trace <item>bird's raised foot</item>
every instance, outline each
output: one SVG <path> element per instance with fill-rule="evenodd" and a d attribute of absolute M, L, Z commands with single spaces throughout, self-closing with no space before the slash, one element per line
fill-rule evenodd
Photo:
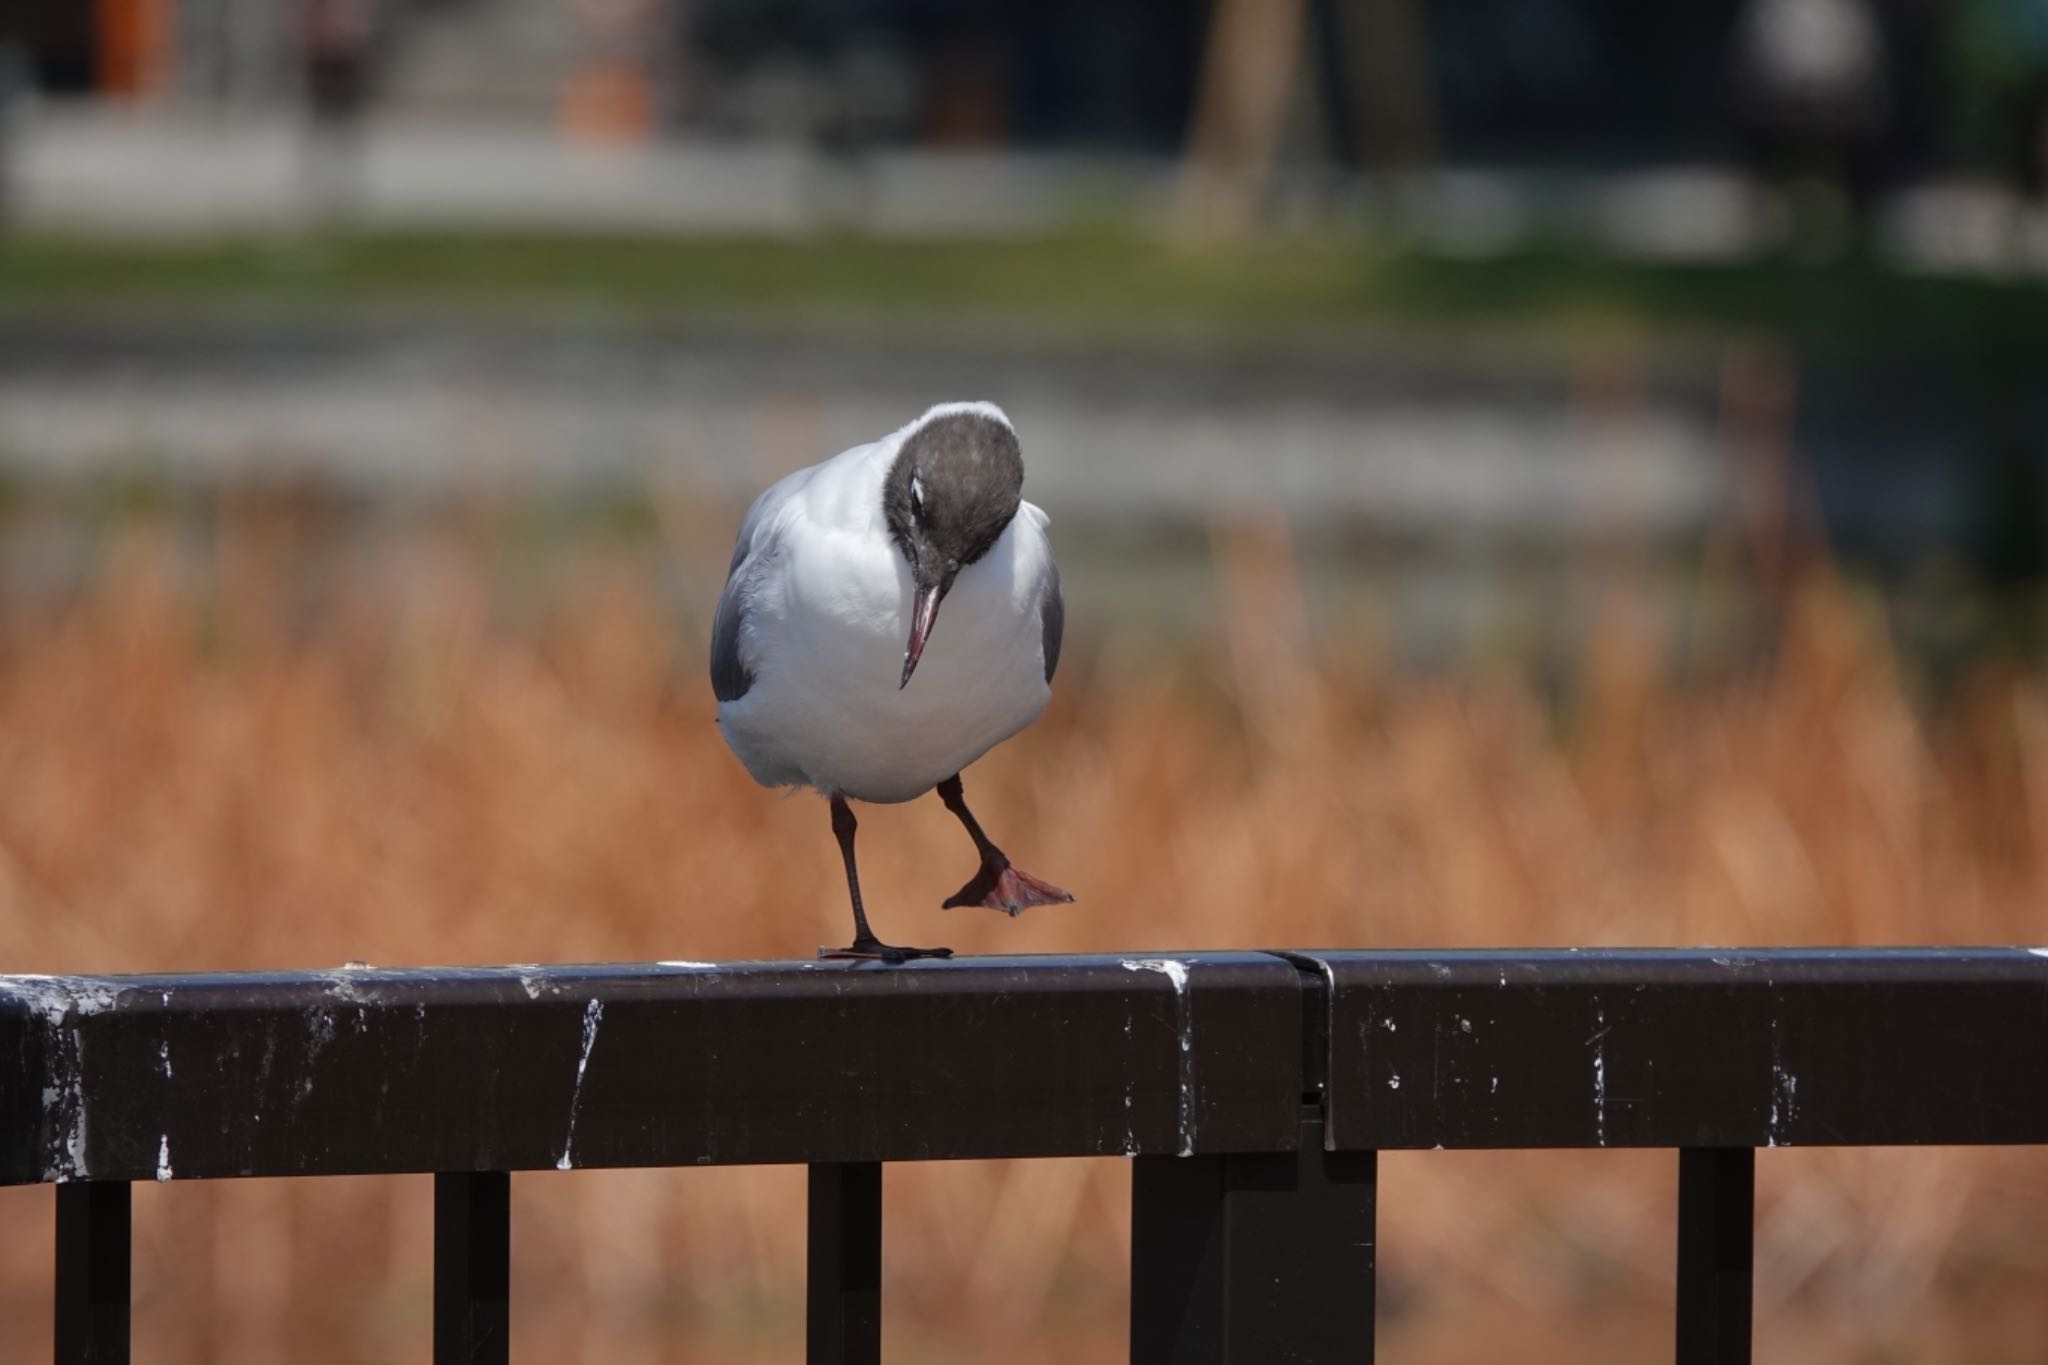
<path fill-rule="evenodd" d="M 1045 905 L 1071 903 L 1075 898 L 1071 893 L 1016 868 L 1003 858 L 985 861 L 977 874 L 943 904 L 942 908 L 949 909 L 962 906 L 979 906 L 1004 912 L 1014 918 L 1025 909 Z"/>
<path fill-rule="evenodd" d="M 849 947 L 834 949 L 819 947 L 818 958 L 825 960 L 879 961 L 890 964 L 899 964 L 915 958 L 948 959 L 954 955 L 951 947 L 908 947 L 885 944 L 871 937 L 857 938 Z"/>

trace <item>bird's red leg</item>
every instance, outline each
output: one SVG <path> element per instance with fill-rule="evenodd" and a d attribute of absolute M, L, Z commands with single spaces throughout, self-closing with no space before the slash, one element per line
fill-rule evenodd
<path fill-rule="evenodd" d="M 874 936 L 865 917 L 856 869 L 854 842 L 857 823 L 845 799 L 835 795 L 830 801 L 832 827 L 841 850 L 849 889 L 856 930 L 854 942 L 848 948 L 835 950 L 820 948 L 820 958 L 870 960 L 899 963 L 911 958 L 949 958 L 953 951 L 947 947 L 929 948 L 902 947 L 883 943 Z"/>
<path fill-rule="evenodd" d="M 1014 917 L 1029 907 L 1073 902 L 1073 895 L 1013 866 L 1005 854 L 989 840 L 966 805 L 961 781 L 957 774 L 939 783 L 937 790 L 946 807 L 963 823 L 981 858 L 980 870 L 957 892 L 943 903 L 943 908 L 978 906 L 1002 911 Z"/>

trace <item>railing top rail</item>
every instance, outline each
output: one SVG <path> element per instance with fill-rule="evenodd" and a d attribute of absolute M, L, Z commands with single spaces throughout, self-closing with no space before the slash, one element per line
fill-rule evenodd
<path fill-rule="evenodd" d="M 1330 1142 L 1352 1148 L 1870 1145 L 2048 1142 L 2048 948 L 1973 948 L 1609 950 L 1517 953 L 1325 953 L 1308 955 L 1328 982 Z"/>
<path fill-rule="evenodd" d="M 112 977 L 0 977 L 0 1182 L 200 1177 L 1291 1149 L 1302 1095 L 1300 971 L 1268 953 L 1217 953 L 1174 957 L 987 958 L 887 967 L 811 962 L 688 963 Z"/>
<path fill-rule="evenodd" d="M 1300 952 L 961 959 L 888 968 L 817 962 L 674 963 L 94 977 L 0 976 L 0 1183 L 340 1173 L 1289 1150 L 1296 1144 L 1304 1096 L 1327 1104 L 1329 1143 L 1341 1148 L 1632 1146 L 2048 1142 L 2048 949 L 2018 948 Z"/>

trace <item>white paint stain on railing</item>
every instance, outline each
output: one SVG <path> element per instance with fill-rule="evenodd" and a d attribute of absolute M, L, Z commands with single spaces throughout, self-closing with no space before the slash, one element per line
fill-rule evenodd
<path fill-rule="evenodd" d="M 563 1153 L 556 1163 L 557 1170 L 566 1171 L 573 1168 L 573 1144 L 583 1082 L 602 1018 L 603 1005 L 601 1000 L 594 998 L 589 1001 L 583 1014 L 580 1052 L 571 1100 Z"/>
<path fill-rule="evenodd" d="M 1191 1045 L 1191 1024 L 1188 988 L 1189 964 L 1173 959 L 1122 960 L 1121 967 L 1132 972 L 1149 971 L 1165 975 L 1172 984 L 1176 999 L 1176 1028 L 1179 1046 L 1178 1102 L 1177 1117 L 1178 1155 L 1189 1156 L 1193 1155 L 1195 1138 L 1194 1091 L 1194 1058 Z"/>
<path fill-rule="evenodd" d="M 1597 1145 L 1604 1148 L 1607 1144 L 1606 1103 L 1607 1098 L 1604 1041 L 1610 1030 L 1605 1021 L 1604 1009 L 1596 1012 L 1596 1030 L 1588 1041 L 1593 1046 L 1593 1098 Z"/>
<path fill-rule="evenodd" d="M 46 1026 L 51 1078 L 41 1091 L 42 1109 L 50 1118 L 43 1178 L 56 1184 L 90 1178 L 87 1156 L 89 1117 L 82 1081 L 78 1021 L 112 1008 L 116 999 L 113 987 L 93 979 L 50 975 L 24 974 L 0 976 L 0 1000 L 9 1000 L 25 1008 Z"/>

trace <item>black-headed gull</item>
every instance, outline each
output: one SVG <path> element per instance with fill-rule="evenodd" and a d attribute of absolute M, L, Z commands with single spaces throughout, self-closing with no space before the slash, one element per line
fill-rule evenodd
<path fill-rule="evenodd" d="M 851 799 L 880 803 L 906 802 L 934 788 L 971 837 L 981 860 L 978 871 L 944 906 L 981 905 L 1014 915 L 1031 906 L 1072 901 L 1071 895 L 1016 868 L 984 833 L 964 802 L 959 772 L 1029 724 L 1046 706 L 1061 647 L 1064 607 L 1042 510 L 1021 499 L 1023 467 L 1017 434 L 1003 411 L 989 402 L 940 404 L 889 436 L 788 475 L 761 494 L 744 517 L 712 632 L 710 670 L 722 734 L 751 775 L 766 787 L 810 787 L 828 797 L 856 921 L 851 947 L 822 955 L 887 960 L 950 955 L 949 948 L 901 948 L 878 941 L 867 923 L 857 878 Z M 946 628 L 934 629 L 943 602 Z"/>

